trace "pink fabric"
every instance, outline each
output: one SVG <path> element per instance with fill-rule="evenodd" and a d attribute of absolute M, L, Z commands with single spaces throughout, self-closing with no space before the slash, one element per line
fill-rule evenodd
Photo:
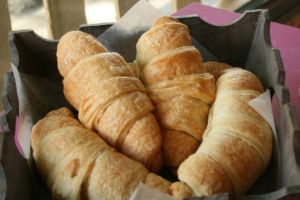
<path fill-rule="evenodd" d="M 271 39 L 273 47 L 280 50 L 285 69 L 286 74 L 285 81 L 285 85 L 289 88 L 291 97 L 291 103 L 296 106 L 297 112 L 300 117 L 300 106 L 298 96 L 298 92 L 300 85 L 300 29 L 295 28 L 288 26 L 272 22 L 270 31 L 271 33 Z M 232 23 L 235 19 L 239 18 L 240 14 L 226 11 L 203 5 L 197 3 L 193 3 L 180 10 L 173 15 L 177 16 L 190 15 L 196 14 L 206 21 L 212 24 L 217 25 L 224 25 Z"/>

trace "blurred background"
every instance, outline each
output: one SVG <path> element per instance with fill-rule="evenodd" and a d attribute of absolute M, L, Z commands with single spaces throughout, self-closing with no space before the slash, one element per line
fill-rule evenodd
<path fill-rule="evenodd" d="M 0 0 L 0 22 L 1 26 L 0 31 L 0 91 L 2 88 L 2 79 L 3 75 L 9 68 L 9 64 L 10 60 L 8 48 L 8 32 L 12 30 L 31 29 L 44 38 L 57 39 L 67 31 L 77 29 L 80 24 L 86 24 L 114 22 L 118 20 L 123 14 L 135 4 L 139 0 Z M 201 0 L 148 0 L 150 4 L 157 8 L 165 15 L 169 15 L 175 12 L 179 9 L 191 3 L 196 2 L 230 11 L 241 12 L 250 9 L 269 9 L 271 20 L 296 27 L 300 27 L 300 0 Z"/>
<path fill-rule="evenodd" d="M 267 8 L 270 9 L 272 20 L 295 26 L 300 26 L 300 7 L 300 1 L 286 0 L 213 0 L 191 1 L 182 1 L 176 1 L 179 5 L 182 2 L 200 2 L 204 4 L 232 11 L 242 12 L 247 9 Z M 49 35 L 47 28 L 47 14 L 46 7 L 42 5 L 47 3 L 46 1 L 40 0 L 0 0 L 3 1 L 7 1 L 11 20 L 11 30 L 28 29 L 32 29 L 40 35 L 47 38 L 51 38 L 51 34 Z M 117 19 L 119 14 L 116 7 L 118 3 L 124 4 L 122 9 L 129 8 L 134 1 L 130 0 L 117 1 L 113 0 L 79 0 L 81 1 L 74 0 L 72 4 L 73 9 L 78 9 L 75 2 L 79 2 L 79 6 L 83 6 L 87 23 L 92 23 L 115 22 Z M 148 0 L 152 5 L 160 10 L 165 14 L 170 14 L 176 11 L 173 0 Z M 59 5 L 60 0 L 52 0 L 52 2 L 57 2 Z M 69 0 L 62 0 L 67 1 Z"/>

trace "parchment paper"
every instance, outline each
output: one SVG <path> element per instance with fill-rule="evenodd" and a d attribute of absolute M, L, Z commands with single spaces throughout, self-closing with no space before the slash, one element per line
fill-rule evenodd
<path fill-rule="evenodd" d="M 253 99 L 247 103 L 254 109 L 268 122 L 272 129 L 274 137 L 278 138 L 277 137 L 276 130 L 272 108 L 271 95 L 269 90 L 267 89 L 266 91 L 254 99 Z"/>
<path fill-rule="evenodd" d="M 150 187 L 142 183 L 141 182 L 133 193 L 130 199 L 131 200 L 176 200 L 173 197 L 164 193 L 157 191 Z"/>
<path fill-rule="evenodd" d="M 124 57 L 127 62 L 131 62 L 135 59 L 136 51 L 136 44 L 140 36 L 147 30 L 151 27 L 155 20 L 163 15 L 160 11 L 155 8 L 145 0 L 142 0 L 137 3 L 116 23 L 97 38 L 98 40 L 106 46 L 109 51 L 118 52 Z M 210 60 L 211 61 L 216 61 L 217 59 L 214 55 L 210 53 L 207 49 L 196 40 L 192 36 L 192 45 L 199 49 L 201 53 L 202 57 L 204 61 Z"/>
<path fill-rule="evenodd" d="M 15 141 L 17 148 L 22 156 L 29 160 L 30 156 L 30 135 L 32 126 L 48 112 L 52 110 L 60 107 L 67 106 L 63 93 L 62 83 L 58 79 L 57 81 L 48 79 L 44 77 L 33 76 L 19 72 L 17 68 L 12 64 L 12 69 L 15 79 L 16 86 L 19 103 L 19 115 L 16 119 L 15 136 Z"/>
<path fill-rule="evenodd" d="M 116 23 L 97 38 L 101 42 L 106 46 L 109 51 L 117 52 L 123 56 L 127 62 L 131 62 L 135 59 L 136 51 L 136 43 L 139 38 L 145 31 L 149 29 L 156 19 L 162 16 L 162 14 L 145 0 L 142 0 L 137 3 Z"/>

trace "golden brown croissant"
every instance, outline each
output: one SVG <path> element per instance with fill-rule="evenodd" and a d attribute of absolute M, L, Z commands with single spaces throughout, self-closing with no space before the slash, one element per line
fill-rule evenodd
<path fill-rule="evenodd" d="M 139 66 L 144 66 L 153 58 L 169 50 L 184 46 L 189 46 L 191 43 L 191 36 L 190 38 L 188 27 L 172 17 L 165 16 L 158 19 L 151 28 L 140 37 L 136 45 L 137 51 L 136 59 Z"/>
<path fill-rule="evenodd" d="M 227 69 L 232 68 L 231 66 L 225 63 L 214 61 L 208 61 L 206 62 L 205 62 L 201 65 L 204 67 L 204 71 L 211 74 L 215 77 L 216 80 L 222 75 L 223 71 Z"/>
<path fill-rule="evenodd" d="M 255 75 L 248 71 L 236 68 L 225 70 L 223 75 L 217 80 L 217 92 L 216 99 L 210 113 L 208 126 L 203 137 L 203 141 L 196 153 L 192 155 L 181 164 L 178 170 L 179 179 L 191 187 L 196 195 L 209 195 L 217 193 L 227 192 L 244 193 L 249 189 L 256 179 L 264 170 L 267 166 L 272 152 L 272 131 L 267 121 L 251 107 L 247 103 L 262 93 L 264 89 L 259 80 Z"/>
<path fill-rule="evenodd" d="M 60 42 L 58 43 L 57 52 L 57 59 L 59 68 L 58 68 L 61 75 L 65 77 L 74 65 L 78 62 L 84 57 L 89 55 L 93 55 L 98 53 L 105 52 L 107 51 L 105 47 L 96 40 L 90 35 L 80 31 L 70 31 L 64 35 L 63 40 L 67 42 L 63 42 L 65 43 Z M 85 46 L 88 45 L 88 48 Z"/>
<path fill-rule="evenodd" d="M 108 143 L 122 152 L 131 158 L 139 161 L 151 170 L 158 171 L 162 164 L 161 146 L 162 142 L 160 129 L 152 112 L 154 108 L 146 93 L 144 86 L 139 79 L 135 77 L 133 72 L 123 58 L 118 53 L 100 52 L 98 51 L 102 45 L 90 36 L 74 31 L 67 34 L 60 39 L 57 52 L 58 63 L 58 67 L 63 76 L 64 93 L 66 98 L 79 112 L 79 119 L 85 127 L 97 131 Z M 70 42 L 75 38 L 80 45 L 76 48 L 72 48 Z M 98 44 L 99 48 L 93 47 Z M 89 56 L 91 53 L 96 55 Z"/>
<path fill-rule="evenodd" d="M 142 35 L 137 44 L 137 62 L 147 65 L 141 67 L 142 71 L 141 77 L 147 88 L 150 97 L 154 105 L 157 118 L 160 123 L 163 134 L 163 149 L 165 165 L 171 168 L 176 169 L 183 160 L 196 151 L 202 138 L 202 135 L 206 127 L 209 110 L 215 96 L 215 81 L 213 76 L 207 73 L 203 73 L 202 60 L 200 52 L 194 46 L 181 46 L 184 45 L 192 45 L 187 27 L 176 20 L 169 17 L 161 17 L 149 31 Z M 178 30 L 169 28 L 174 26 L 178 27 Z M 176 38 L 177 44 L 172 40 Z"/>
<path fill-rule="evenodd" d="M 103 140 L 90 130 L 83 128 L 78 121 L 74 119 L 72 114 L 67 108 L 62 108 L 48 113 L 45 117 L 35 124 L 32 129 L 31 140 L 33 155 L 36 165 L 40 173 L 47 182 L 48 187 L 51 189 L 54 199 L 72 199 L 77 200 L 82 199 L 99 200 L 97 199 L 116 200 L 128 200 L 140 181 L 154 188 L 159 191 L 171 194 L 179 198 L 185 198 L 193 194 L 189 188 L 183 183 L 178 182 L 172 184 L 168 181 L 148 171 L 143 165 L 117 152 L 109 146 Z"/>

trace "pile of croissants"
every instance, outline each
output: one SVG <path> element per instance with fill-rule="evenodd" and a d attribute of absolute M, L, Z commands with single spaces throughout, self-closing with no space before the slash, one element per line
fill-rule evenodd
<path fill-rule="evenodd" d="M 200 51 L 192 46 L 188 27 L 171 17 L 164 16 L 158 19 L 149 30 L 142 35 L 136 45 L 136 60 L 132 63 L 127 63 L 119 53 L 110 52 L 92 36 L 79 31 L 68 32 L 59 41 L 57 51 L 58 70 L 63 77 L 64 94 L 66 99 L 78 112 L 78 117 L 74 117 L 73 113 L 67 108 L 61 108 L 50 112 L 32 127 L 31 144 L 36 166 L 52 192 L 54 199 L 128 200 L 141 182 L 157 190 L 171 195 L 177 199 L 228 192 L 239 194 L 245 193 L 266 168 L 272 154 L 272 131 L 270 125 L 247 103 L 262 93 L 264 89 L 259 79 L 252 73 L 240 68 L 234 68 L 224 63 L 216 62 L 203 62 Z M 173 183 L 157 175 L 163 167 L 178 177 L 178 181 Z"/>

